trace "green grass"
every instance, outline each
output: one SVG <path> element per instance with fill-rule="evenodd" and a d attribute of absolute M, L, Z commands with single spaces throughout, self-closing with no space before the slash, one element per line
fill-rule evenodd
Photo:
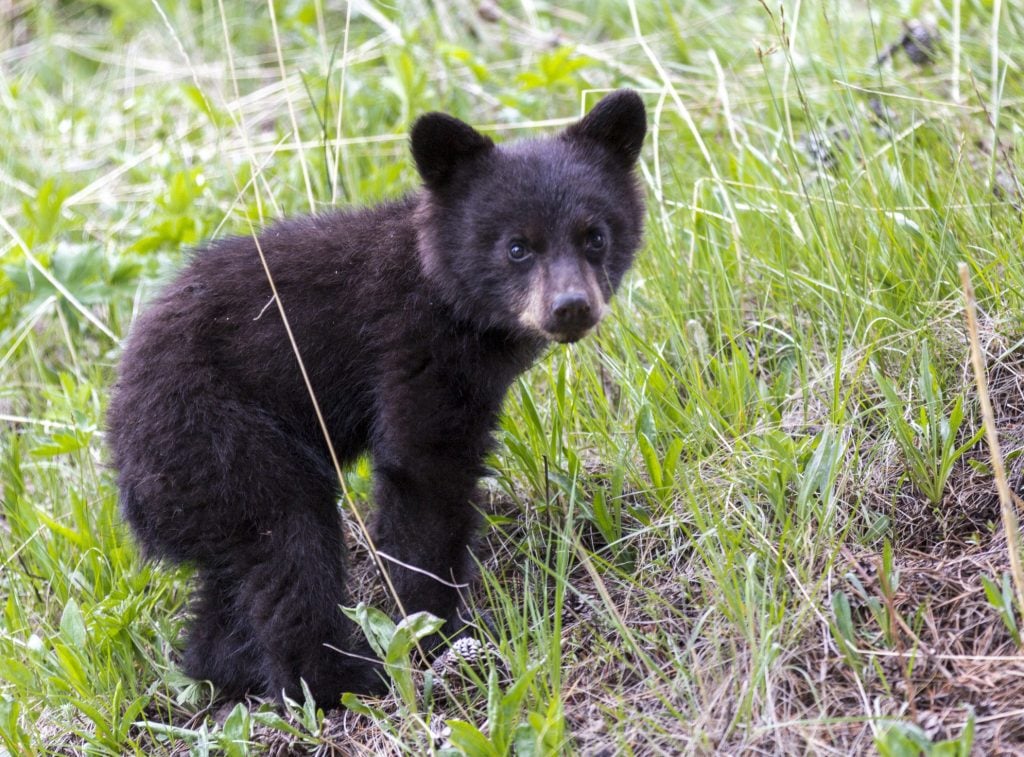
<path fill-rule="evenodd" d="M 991 388 L 1012 484 L 1019 490 L 1024 444 L 1024 277 L 1019 156 L 1024 146 L 1024 9 L 1019 2 L 800 3 L 594 2 L 277 3 L 274 7 L 235 1 L 44 3 L 13 5 L 0 41 L 0 557 L 0 753 L 366 753 L 458 750 L 470 754 L 743 752 L 954 754 L 1023 742 L 1019 680 L 1008 674 L 1020 635 L 1003 534 L 970 371 L 957 263 L 967 262 L 978 294 Z M 116 494 L 103 443 L 103 414 L 121 334 L 192 244 L 291 213 L 378 201 L 416 186 L 405 135 L 413 118 L 426 110 L 448 110 L 502 139 L 551 131 L 618 85 L 638 88 L 649 106 L 651 131 L 641 164 L 649 204 L 646 245 L 598 334 L 578 346 L 553 348 L 510 392 L 494 458 L 478 601 L 493 613 L 503 665 L 491 665 L 459 694 L 416 668 L 384 700 L 346 700 L 345 708 L 212 705 L 209 687 L 183 678 L 174 665 L 188 594 L 188 573 L 143 563 L 117 516 Z M 900 48 L 881 66 L 875 61 L 913 19 L 924 19 L 939 38 L 932 63 L 917 66 Z M 352 506 L 369 508 L 366 463 L 345 473 Z M 360 552 L 361 600 L 381 602 Z M 396 666 L 410 660 L 398 638 Z"/>

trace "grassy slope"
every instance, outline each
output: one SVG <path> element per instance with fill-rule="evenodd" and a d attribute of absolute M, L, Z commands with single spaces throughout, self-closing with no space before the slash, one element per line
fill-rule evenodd
<path fill-rule="evenodd" d="M 205 0 L 189 3 L 104 3 L 15 6 L 0 55 L 0 218 L 0 462 L 3 508 L 0 524 L 0 750 L 115 753 L 296 748 L 424 752 L 447 719 L 456 745 L 473 754 L 559 750 L 848 751 L 893 750 L 952 739 L 988 750 L 1024 739 L 1015 627 L 1005 548 L 985 450 L 956 451 L 980 427 L 966 357 L 956 263 L 967 260 L 979 295 L 997 413 L 1015 483 L 1023 434 L 1021 214 L 1013 159 L 1020 146 L 1024 15 L 1019 4 L 962 0 L 957 18 L 929 3 L 861 4 L 785 3 L 785 11 L 748 4 L 640 2 L 636 34 L 628 5 L 615 2 L 483 5 L 459 0 L 378 8 L 370 17 L 301 1 L 278 8 Z M 554 350 L 513 390 L 496 460 L 481 599 L 494 611 L 513 680 L 422 699 L 401 696 L 320 718 L 312 709 L 211 708 L 209 691 L 176 673 L 173 654 L 187 594 L 185 575 L 142 564 L 120 526 L 102 442 L 102 414 L 120 333 L 191 242 L 315 205 L 374 202 L 414 183 L 403 135 L 416 113 L 442 108 L 508 137 L 580 112 L 582 91 L 623 85 L 644 90 L 654 127 L 642 162 L 650 203 L 647 246 L 598 336 L 575 348 Z M 903 20 L 931 12 L 941 41 L 933 64 L 918 66 L 900 49 L 881 67 L 874 60 L 904 33 Z M 365 506 L 369 471 L 363 464 L 346 475 L 354 505 Z"/>

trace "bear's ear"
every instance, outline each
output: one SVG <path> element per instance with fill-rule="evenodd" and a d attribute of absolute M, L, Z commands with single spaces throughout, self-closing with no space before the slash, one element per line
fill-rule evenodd
<path fill-rule="evenodd" d="M 419 173 L 427 186 L 436 189 L 446 184 L 460 164 L 482 152 L 494 148 L 493 141 L 460 120 L 446 114 L 434 112 L 423 115 L 416 120 L 411 129 L 411 150 Z"/>
<path fill-rule="evenodd" d="M 564 134 L 568 139 L 589 139 L 602 144 L 617 160 L 623 167 L 631 168 L 638 158 L 647 129 L 645 106 L 636 91 L 623 89 L 611 93 L 600 100 L 584 118 L 567 129 Z"/>

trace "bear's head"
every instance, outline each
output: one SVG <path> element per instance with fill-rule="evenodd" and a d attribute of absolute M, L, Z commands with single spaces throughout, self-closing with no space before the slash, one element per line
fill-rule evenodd
<path fill-rule="evenodd" d="M 620 90 L 607 95 L 583 118 L 556 136 L 497 145 L 462 121 L 441 113 L 429 113 L 416 120 L 411 132 L 412 153 L 425 187 L 416 215 L 420 262 L 437 292 L 458 315 L 484 329 L 499 329 L 526 337 L 573 343 L 596 326 L 640 245 L 644 210 L 642 193 L 633 171 L 647 130 L 644 103 L 634 91 Z"/>

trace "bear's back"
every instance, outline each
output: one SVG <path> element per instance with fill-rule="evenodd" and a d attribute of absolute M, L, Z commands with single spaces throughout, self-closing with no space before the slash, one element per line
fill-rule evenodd
<path fill-rule="evenodd" d="M 285 432 L 318 448 L 322 437 L 309 394 L 258 252 L 263 253 L 310 381 L 335 437 L 348 443 L 338 452 L 347 458 L 365 446 L 372 414 L 374 383 L 380 356 L 424 320 L 417 314 L 423 298 L 412 220 L 413 198 L 362 210 L 338 211 L 277 222 L 254 237 L 229 237 L 195 250 L 189 263 L 147 308 L 131 328 L 108 417 L 116 466 L 120 467 L 143 451 L 166 448 L 169 439 L 182 439 L 184 428 L 199 434 L 209 425 L 210 405 L 246 407 L 267 415 Z M 140 425 L 133 421 L 141 416 L 156 421 Z"/>

